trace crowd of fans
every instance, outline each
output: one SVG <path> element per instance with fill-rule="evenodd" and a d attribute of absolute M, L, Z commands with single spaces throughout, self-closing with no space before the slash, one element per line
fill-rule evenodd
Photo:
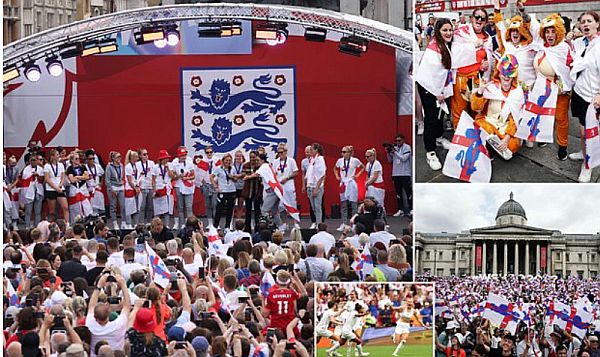
<path fill-rule="evenodd" d="M 214 239 L 197 218 L 189 217 L 184 228 L 174 235 L 165 228 L 160 219 L 155 218 L 149 231 L 142 225 L 123 237 L 114 236 L 102 220 L 67 225 L 65 221 L 51 215 L 32 230 L 4 231 L 3 247 L 4 265 L 4 353 L 8 356 L 66 356 L 70 357 L 99 356 L 313 356 L 313 280 L 293 263 L 306 257 L 301 242 L 282 243 L 282 235 L 263 229 L 254 242 L 243 230 L 244 220 L 235 220 L 236 229 L 218 237 L 222 247 L 216 249 Z"/>
<path fill-rule="evenodd" d="M 436 288 L 436 316 L 435 320 L 437 357 L 466 356 L 569 357 L 587 357 L 600 355 L 598 339 L 600 335 L 600 322 L 597 302 L 600 297 L 600 279 L 580 279 L 576 277 L 561 278 L 554 276 L 520 276 L 511 275 L 504 277 L 467 277 L 433 278 L 429 276 L 418 276 L 417 281 L 434 281 Z M 489 294 L 494 294 L 502 296 L 515 305 L 530 304 L 528 320 L 520 321 L 514 333 L 493 324 L 483 316 L 484 306 Z M 552 304 L 559 302 L 575 307 L 580 300 L 585 300 L 594 319 L 584 338 L 551 322 L 548 317 L 548 309 Z"/>

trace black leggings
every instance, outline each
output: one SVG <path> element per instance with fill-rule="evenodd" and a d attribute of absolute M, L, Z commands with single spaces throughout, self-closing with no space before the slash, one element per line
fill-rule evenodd
<path fill-rule="evenodd" d="M 427 152 L 435 151 L 436 147 L 436 139 L 442 136 L 444 131 L 443 124 L 444 112 L 439 109 L 436 105 L 437 100 L 435 96 L 429 92 L 419 84 L 417 83 L 419 93 L 424 111 L 424 132 L 423 136 L 425 148 Z M 445 102 L 449 105 L 448 101 Z"/>
<path fill-rule="evenodd" d="M 233 209 L 235 204 L 236 198 L 236 192 L 228 192 L 224 193 L 217 194 L 220 200 L 217 205 L 214 220 L 214 226 L 219 228 L 219 223 L 224 211 L 225 211 L 226 223 L 225 228 L 229 228 L 231 223 L 233 213 Z"/>
<path fill-rule="evenodd" d="M 252 233 L 253 229 L 251 225 L 252 215 L 254 215 L 255 224 L 258 223 L 260 217 L 261 211 L 262 199 L 262 195 L 258 195 L 252 198 L 246 198 L 244 202 L 245 202 L 245 231 Z"/>
<path fill-rule="evenodd" d="M 402 210 L 407 215 L 412 209 L 412 193 L 411 176 L 392 176 L 397 196 L 398 208 Z M 409 207 L 405 207 L 402 194 L 403 190 L 406 194 Z"/>

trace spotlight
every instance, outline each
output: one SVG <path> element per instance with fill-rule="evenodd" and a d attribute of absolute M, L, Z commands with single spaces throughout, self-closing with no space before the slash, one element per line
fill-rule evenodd
<path fill-rule="evenodd" d="M 147 26 L 141 28 L 139 32 L 134 33 L 134 39 L 138 45 L 150 43 L 155 41 L 165 39 L 165 34 L 163 26 Z"/>
<path fill-rule="evenodd" d="M 310 28 L 306 28 L 304 36 L 305 36 L 305 40 L 309 41 L 318 42 L 323 42 L 326 40 L 327 30 L 319 28 L 313 27 L 308 27 Z"/>
<path fill-rule="evenodd" d="M 19 77 L 20 75 L 18 68 L 15 66 L 12 66 L 5 68 L 3 72 L 3 83 L 5 83 L 11 80 Z"/>
<path fill-rule="evenodd" d="M 167 31 L 167 44 L 170 46 L 175 46 L 179 43 L 180 39 L 180 33 L 176 29 L 172 29 Z"/>
<path fill-rule="evenodd" d="M 97 41 L 90 41 L 92 42 L 85 43 L 82 51 L 81 56 L 84 57 L 100 53 L 100 48 Z"/>
<path fill-rule="evenodd" d="M 167 39 L 166 38 L 162 38 L 164 39 L 154 40 L 153 42 L 156 47 L 161 49 L 165 47 L 166 47 L 167 43 Z"/>
<path fill-rule="evenodd" d="M 63 60 L 66 59 L 76 57 L 81 55 L 83 50 L 83 43 L 77 42 L 75 43 L 69 43 L 59 46 L 60 56 Z"/>
<path fill-rule="evenodd" d="M 355 36 L 347 36 L 340 39 L 339 48 L 340 52 L 356 56 L 361 56 L 361 54 L 367 52 L 368 46 L 368 40 Z"/>
<path fill-rule="evenodd" d="M 24 69 L 25 77 L 31 82 L 36 82 L 40 80 L 41 76 L 41 71 L 39 66 L 37 65 L 32 61 L 25 65 L 25 71 Z"/>
<path fill-rule="evenodd" d="M 228 23 L 231 27 L 233 37 L 234 36 L 238 36 L 242 34 L 242 31 L 241 22 L 237 21 L 233 21 Z"/>
<path fill-rule="evenodd" d="M 279 26 L 276 24 L 268 23 L 266 24 L 260 24 L 256 26 L 255 34 L 255 38 L 259 40 L 277 40 L 278 30 L 279 32 Z"/>
<path fill-rule="evenodd" d="M 114 52 L 118 50 L 118 46 L 115 39 L 106 39 L 98 41 L 98 46 L 100 49 L 100 53 L 107 53 Z"/>
<path fill-rule="evenodd" d="M 63 66 L 61 61 L 59 60 L 57 56 L 51 56 L 53 57 L 46 58 L 46 66 L 48 73 L 52 76 L 56 77 L 60 76 L 63 72 Z"/>
<path fill-rule="evenodd" d="M 235 21 L 225 21 L 221 22 L 213 21 L 209 21 L 211 22 L 198 23 L 198 36 L 201 37 L 213 38 L 220 37 L 228 37 L 241 35 L 242 31 L 241 22 Z"/>

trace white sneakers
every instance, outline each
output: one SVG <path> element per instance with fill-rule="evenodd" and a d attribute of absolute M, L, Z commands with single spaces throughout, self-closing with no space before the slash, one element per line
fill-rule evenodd
<path fill-rule="evenodd" d="M 431 151 L 426 154 L 426 158 L 427 162 L 431 169 L 435 171 L 439 170 L 443 167 L 442 166 L 435 152 Z"/>
<path fill-rule="evenodd" d="M 395 217 L 399 217 L 404 216 L 404 213 L 401 209 L 397 211 L 393 216 Z"/>
<path fill-rule="evenodd" d="M 501 140 L 497 135 L 493 134 L 488 137 L 487 141 L 494 150 L 505 160 L 510 160 L 512 157 L 512 152 L 507 148 L 502 149 L 500 148 L 501 144 Z"/>
<path fill-rule="evenodd" d="M 339 227 L 338 226 L 337 231 L 341 232 L 343 231 L 345 226 L 344 223 L 341 223 Z"/>
<path fill-rule="evenodd" d="M 442 146 L 445 150 L 449 150 L 450 148 L 450 141 L 447 139 L 443 137 L 440 137 L 436 139 L 436 145 L 438 146 Z"/>
<path fill-rule="evenodd" d="M 578 181 L 581 183 L 589 183 L 591 180 L 592 173 L 592 169 L 591 168 L 587 168 L 586 169 L 585 164 L 582 163 L 580 175 L 579 174 Z"/>
<path fill-rule="evenodd" d="M 424 122 L 422 121 L 417 121 L 417 135 L 423 135 L 424 131 Z"/>
<path fill-rule="evenodd" d="M 114 221 L 113 224 L 113 229 L 115 230 L 119 230 L 119 226 L 117 221 Z"/>
<path fill-rule="evenodd" d="M 583 153 L 580 149 L 580 151 L 573 153 L 569 154 L 568 157 L 570 160 L 577 161 L 583 161 Z"/>
<path fill-rule="evenodd" d="M 317 224 L 316 223 L 312 223 L 309 228 L 310 229 L 316 229 L 317 228 Z"/>

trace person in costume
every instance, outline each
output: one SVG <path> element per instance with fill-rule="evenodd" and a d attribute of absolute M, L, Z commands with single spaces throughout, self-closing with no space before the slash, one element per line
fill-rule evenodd
<path fill-rule="evenodd" d="M 488 52 L 491 52 L 490 45 L 490 38 L 483 30 L 488 18 L 487 10 L 479 7 L 474 9 L 470 21 L 470 23 L 458 26 L 454 33 L 454 37 L 451 50 L 452 56 L 452 66 L 457 69 L 457 73 L 453 90 L 454 94 L 451 98 L 452 121 L 454 129 L 456 129 L 462 112 L 465 110 L 472 116 L 474 116 L 470 109 L 470 101 L 472 90 L 478 86 L 480 77 L 490 77 L 487 73 L 490 68 Z"/>
<path fill-rule="evenodd" d="M 571 98 L 571 114 L 579 119 L 581 136 L 581 150 L 575 153 L 568 154 L 571 160 L 583 161 L 587 155 L 585 141 L 585 127 L 586 113 L 590 104 L 593 104 L 597 111 L 600 107 L 600 36 L 599 32 L 600 22 L 600 17 L 596 11 L 586 11 L 580 17 L 580 25 L 584 36 L 576 39 L 572 42 L 573 46 L 574 57 L 573 68 L 571 72 L 571 79 L 575 81 Z M 583 162 L 578 180 L 583 183 L 591 182 L 592 169 Z"/>
<path fill-rule="evenodd" d="M 452 68 L 452 59 L 449 46 L 452 42 L 454 36 L 451 21 L 445 18 L 440 18 L 435 24 L 432 41 L 428 45 L 420 61 L 416 76 L 417 88 L 424 110 L 424 129 L 423 138 L 426 151 L 426 160 L 432 170 L 440 170 L 442 166 L 435 151 L 437 145 L 441 145 L 447 150 L 450 146 L 449 141 L 443 137 L 444 128 L 443 124 L 444 112 L 448 113 L 448 99 L 454 94 L 452 85 L 454 72 Z"/>
<path fill-rule="evenodd" d="M 517 121 L 523 108 L 525 99 L 522 87 L 518 85 L 518 79 L 519 66 L 516 56 L 509 54 L 502 57 L 490 82 L 482 81 L 482 85 L 473 94 L 471 100 L 471 109 L 478 113 L 475 118 L 475 123 L 489 134 L 488 142 L 505 160 L 509 160 L 520 148 L 520 139 L 515 137 L 517 129 Z"/>
<path fill-rule="evenodd" d="M 334 171 L 336 178 L 340 182 L 339 186 L 342 224 L 341 224 L 337 231 L 343 231 L 345 225 L 350 224 L 349 219 L 351 217 L 357 212 L 358 206 L 358 187 L 356 182 L 356 178 L 361 175 L 364 170 L 364 166 L 359 159 L 353 157 L 353 146 L 344 146 L 342 149 L 342 157 L 337 160 Z M 350 212 L 347 210 L 350 205 Z"/>
<path fill-rule="evenodd" d="M 538 35 L 544 43 L 534 57 L 534 67 L 537 75 L 553 82 L 558 86 L 557 100 L 555 114 L 555 121 L 556 141 L 559 147 L 557 155 L 559 160 L 567 160 L 568 129 L 569 125 L 569 114 L 568 116 L 570 98 L 569 94 L 573 85 L 573 81 L 570 77 L 570 73 L 572 62 L 572 56 L 570 47 L 565 41 L 565 36 L 566 32 L 563 20 L 558 14 L 551 14 L 542 21 Z"/>

